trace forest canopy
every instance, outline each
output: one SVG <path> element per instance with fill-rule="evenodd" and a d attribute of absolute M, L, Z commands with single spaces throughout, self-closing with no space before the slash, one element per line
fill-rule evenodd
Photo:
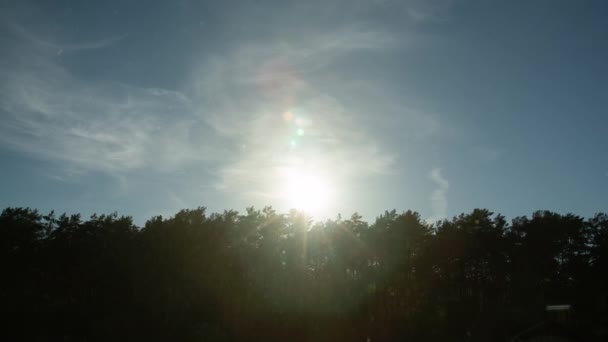
<path fill-rule="evenodd" d="M 302 212 L 278 213 L 270 207 L 208 214 L 204 207 L 182 210 L 170 217 L 154 216 L 139 228 L 130 217 L 115 214 L 90 216 L 45 214 L 29 208 L 5 208 L 0 216 L 0 265 L 5 276 L 0 285 L 1 309 L 9 327 L 2 332 L 32 339 L 105 340 L 140 339 L 157 340 L 328 340 L 361 341 L 418 340 L 483 341 L 527 338 L 521 332 L 547 319 L 546 305 L 569 305 L 568 322 L 559 327 L 568 334 L 590 338 L 605 338 L 606 304 L 608 281 L 608 215 L 600 213 L 590 218 L 537 210 L 530 216 L 510 219 L 486 209 L 477 209 L 446 220 L 428 224 L 416 211 L 385 211 L 369 224 L 356 213 L 347 218 L 314 222 Z"/>

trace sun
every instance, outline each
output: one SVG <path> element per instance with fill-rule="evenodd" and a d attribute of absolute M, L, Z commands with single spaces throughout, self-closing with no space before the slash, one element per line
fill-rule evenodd
<path fill-rule="evenodd" d="M 294 208 L 305 212 L 312 215 L 320 215 L 326 211 L 332 200 L 333 194 L 333 185 L 329 177 L 319 170 L 312 168 L 297 167 L 293 166 L 282 169 L 282 196 L 287 202 L 290 208 Z"/>

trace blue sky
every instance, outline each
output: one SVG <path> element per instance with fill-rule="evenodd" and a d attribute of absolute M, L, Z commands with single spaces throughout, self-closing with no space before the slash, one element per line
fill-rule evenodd
<path fill-rule="evenodd" d="M 606 210 L 608 200 L 608 111 L 608 5 L 603 1 L 352 1 L 330 0 L 326 1 L 187 1 L 155 2 L 115 1 L 8 1 L 0 5 L 0 176 L 0 205 L 85 213 L 116 211 L 133 216 L 138 224 L 157 214 L 170 215 L 183 208 L 205 206 L 211 211 L 270 205 L 283 212 L 294 206 L 309 210 L 317 219 L 358 211 L 369 221 L 386 209 L 413 209 L 433 221 L 482 206 L 512 217 L 543 209 L 587 215 Z"/>

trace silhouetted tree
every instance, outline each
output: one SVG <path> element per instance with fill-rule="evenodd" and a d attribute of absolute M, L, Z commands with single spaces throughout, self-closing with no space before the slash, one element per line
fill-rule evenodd
<path fill-rule="evenodd" d="M 601 328 L 606 324 L 608 283 L 608 215 L 600 213 L 586 220 L 576 215 L 539 211 L 528 217 L 516 217 L 509 223 L 503 216 L 482 208 L 436 223 L 425 222 L 416 211 L 386 211 L 369 224 L 358 214 L 315 223 L 301 211 L 279 214 L 270 207 L 208 214 L 205 208 L 185 209 L 170 217 L 155 216 L 139 228 L 129 216 L 95 215 L 84 221 L 79 215 L 44 215 L 31 208 L 6 208 L 0 215 L 1 308 L 6 325 L 1 334 L 28 340 L 199 340 L 222 341 L 247 340 L 369 340 L 373 341 L 416 340 L 484 341 L 526 337 L 520 332 L 549 320 L 544 306 L 552 304 L 572 305 L 568 320 L 556 322 L 563 331 L 593 340 L 607 338 Z"/>

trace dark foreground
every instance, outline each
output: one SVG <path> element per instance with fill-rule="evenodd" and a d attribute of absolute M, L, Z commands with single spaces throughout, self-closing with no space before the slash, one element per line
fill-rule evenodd
<path fill-rule="evenodd" d="M 555 341 L 603 341 L 607 339 L 608 249 L 608 216 L 600 213 L 589 219 L 543 211 L 508 221 L 484 209 L 434 224 L 426 224 L 415 212 L 385 212 L 370 225 L 357 216 L 314 224 L 296 211 L 282 216 L 269 209 L 207 215 L 203 208 L 182 211 L 171 218 L 152 217 L 143 227 L 136 227 L 128 216 L 103 215 L 84 220 L 77 215 L 42 215 L 32 209 L 6 208 L 0 216 L 0 308 L 2 316 L 1 340 L 56 341 L 160 340 L 193 341 L 396 341 L 533 341 L 556 335 Z"/>

